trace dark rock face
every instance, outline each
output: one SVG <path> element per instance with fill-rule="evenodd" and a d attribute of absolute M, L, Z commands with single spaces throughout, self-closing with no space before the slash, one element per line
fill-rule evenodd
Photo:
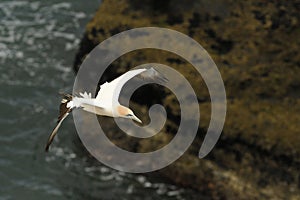
<path fill-rule="evenodd" d="M 201 120 L 198 137 L 185 155 L 170 166 L 158 172 L 176 183 L 188 187 L 192 187 L 208 195 L 213 199 L 300 199 L 299 169 L 300 163 L 300 114 L 300 55 L 299 51 L 300 43 L 300 1 L 245 1 L 237 2 L 229 0 L 211 1 L 162 1 L 154 0 L 140 1 L 118 0 L 104 0 L 98 11 L 87 27 L 74 63 L 74 70 L 77 71 L 84 57 L 99 43 L 113 34 L 136 27 L 153 26 L 170 28 L 191 36 L 207 50 L 218 65 L 226 87 L 228 106 L 227 116 L 223 133 L 217 145 L 208 157 L 204 160 L 198 160 L 197 154 L 210 119 L 210 98 L 204 82 L 187 62 L 175 55 L 157 50 L 134 51 L 115 61 L 102 80 L 109 80 L 137 65 L 147 62 L 157 62 L 171 66 L 182 73 L 188 79 L 198 95 L 201 114 Z M 156 99 L 149 99 L 145 93 L 136 93 L 132 100 L 140 105 L 134 104 L 146 114 L 146 107 L 154 103 L 162 103 L 167 109 L 169 116 L 168 121 L 163 134 L 150 141 L 144 140 L 137 140 L 123 136 L 110 136 L 113 141 L 127 149 L 139 152 L 143 152 L 166 143 L 172 138 L 177 129 L 177 125 L 180 119 L 179 108 L 174 95 L 162 89 Z M 146 94 L 152 93 L 156 94 L 157 88 L 149 87 Z M 133 145 L 128 146 L 128 140 Z"/>

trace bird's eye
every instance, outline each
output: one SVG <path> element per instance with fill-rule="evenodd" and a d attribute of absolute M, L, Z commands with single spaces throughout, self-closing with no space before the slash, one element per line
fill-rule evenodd
<path fill-rule="evenodd" d="M 134 115 L 130 114 L 127 114 L 128 115 L 125 115 L 129 117 Z"/>

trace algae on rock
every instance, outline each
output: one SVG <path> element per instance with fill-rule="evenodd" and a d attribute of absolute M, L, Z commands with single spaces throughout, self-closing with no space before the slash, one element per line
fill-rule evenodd
<path fill-rule="evenodd" d="M 110 80 L 133 67 L 146 62 L 156 62 L 168 65 L 181 72 L 191 83 L 198 97 L 201 114 L 201 120 L 197 139 L 183 157 L 168 167 L 158 172 L 176 183 L 199 190 L 215 199 L 300 199 L 300 177 L 299 173 L 300 159 L 300 114 L 300 56 L 299 52 L 300 42 L 300 22 L 299 1 L 268 1 L 264 2 L 257 0 L 236 2 L 231 0 L 209 1 L 198 1 L 194 0 L 182 1 L 169 1 L 148 0 L 144 1 L 114 0 L 104 0 L 94 17 L 88 24 L 74 63 L 74 70 L 77 71 L 83 59 L 95 46 L 105 39 L 122 31 L 137 27 L 154 26 L 168 28 L 179 31 L 190 36 L 200 43 L 209 53 L 217 64 L 225 84 L 228 102 L 227 115 L 223 133 L 217 145 L 207 158 L 203 160 L 198 160 L 197 153 L 210 120 L 210 98 L 204 82 L 189 63 L 174 54 L 152 49 L 128 53 L 113 63 L 101 81 Z M 167 91 L 161 90 L 157 98 L 151 99 L 141 93 L 137 92 L 134 105 L 146 115 L 146 107 L 157 102 L 162 103 L 168 112 L 169 118 L 163 134 L 150 140 L 136 140 L 123 136 L 114 138 L 115 143 L 126 146 L 130 150 L 144 152 L 155 147 L 168 143 L 176 132 L 178 122 L 180 118 L 179 106 L 174 95 Z M 149 87 L 146 94 L 156 94 L 156 88 Z M 130 141 L 135 144 L 128 146 L 125 141 Z"/>

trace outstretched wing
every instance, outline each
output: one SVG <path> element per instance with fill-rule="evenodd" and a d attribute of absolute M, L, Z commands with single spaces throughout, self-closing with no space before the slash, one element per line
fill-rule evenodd
<path fill-rule="evenodd" d="M 168 80 L 161 74 L 153 68 L 148 68 L 150 69 L 144 68 L 140 68 L 142 69 L 137 69 L 129 71 L 117 78 L 110 82 L 107 82 L 101 85 L 98 93 L 96 97 L 96 99 L 100 101 L 101 105 L 105 107 L 111 107 L 114 102 L 118 101 L 119 97 L 119 95 L 123 86 L 131 79 L 136 76 L 137 76 L 143 79 L 149 79 L 156 80 L 164 82 Z"/>
<path fill-rule="evenodd" d="M 114 101 L 118 101 L 119 95 L 122 88 L 125 83 L 132 78 L 137 75 L 147 70 L 148 69 L 138 69 L 130 71 L 129 71 L 117 78 L 110 82 L 107 82 L 101 85 L 100 88 L 100 89 L 96 97 L 97 100 L 99 100 L 100 104 L 104 106 L 102 107 L 111 107 Z"/>
<path fill-rule="evenodd" d="M 54 128 L 47 141 L 47 143 L 45 149 L 46 153 L 49 149 L 49 147 L 53 141 L 54 137 L 56 136 L 57 132 L 63 121 L 69 114 L 72 110 L 72 108 L 66 106 L 73 99 L 72 95 L 64 94 L 63 93 L 64 97 L 61 102 L 60 107 L 60 112 L 57 123 L 56 127 Z"/>
<path fill-rule="evenodd" d="M 56 135 L 58 130 L 62 123 L 65 118 L 69 115 L 70 111 L 66 113 L 62 116 L 62 117 L 58 122 L 56 126 L 50 135 L 47 141 L 46 148 L 45 146 L 45 151 L 48 152 L 50 146 L 53 141 L 53 140 Z"/>

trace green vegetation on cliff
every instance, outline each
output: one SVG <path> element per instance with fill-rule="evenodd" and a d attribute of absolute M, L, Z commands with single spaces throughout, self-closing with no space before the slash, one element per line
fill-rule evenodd
<path fill-rule="evenodd" d="M 217 146 L 205 160 L 198 160 L 197 153 L 210 119 L 210 99 L 204 82 L 188 63 L 177 56 L 169 53 L 153 50 L 134 51 L 115 61 L 106 79 L 114 78 L 118 74 L 122 73 L 135 66 L 147 62 L 157 62 L 171 66 L 182 73 L 190 81 L 198 96 L 201 113 L 201 121 L 199 131 L 199 136 L 186 154 L 172 165 L 159 172 L 179 184 L 197 189 L 210 195 L 215 199 L 300 199 L 300 177 L 299 173 L 300 159 L 300 56 L 299 52 L 300 42 L 300 1 L 243 1 L 237 3 L 231 0 L 211 1 L 168 1 L 148 0 L 144 1 L 114 0 L 104 0 L 94 17 L 87 26 L 85 34 L 75 61 L 74 67 L 75 72 L 88 52 L 103 40 L 122 31 L 138 27 L 155 26 L 168 28 L 179 31 L 192 37 L 202 45 L 209 53 L 217 64 L 225 84 L 228 103 L 228 110 L 223 133 Z M 165 129 L 166 134 L 154 138 L 151 142 L 144 140 L 136 141 L 135 150 L 142 152 L 153 146 L 166 143 L 173 137 L 173 132 L 177 127 L 177 123 L 180 118 L 178 104 L 171 103 L 176 101 L 175 96 L 165 91 L 163 103 L 170 113 L 170 118 Z M 136 103 L 149 105 L 160 99 L 151 100 L 143 98 Z M 142 112 L 146 112 L 145 107 L 141 107 Z M 116 143 L 122 143 L 115 138 Z"/>

